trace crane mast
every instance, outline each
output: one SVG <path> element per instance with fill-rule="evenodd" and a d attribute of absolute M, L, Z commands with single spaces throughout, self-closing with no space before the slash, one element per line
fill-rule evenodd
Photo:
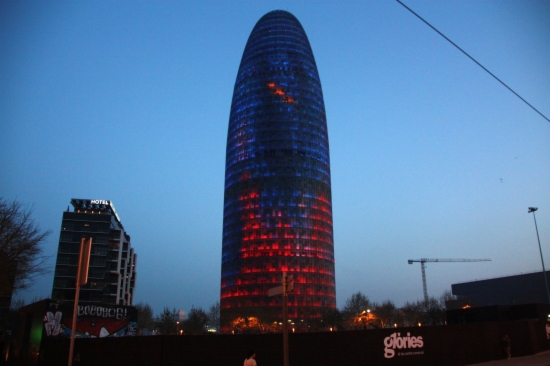
<path fill-rule="evenodd" d="M 426 258 L 422 258 L 415 260 L 409 259 L 407 264 L 412 264 L 415 262 L 420 262 L 421 264 L 422 279 L 423 287 L 424 299 L 426 303 L 428 302 L 427 285 L 426 281 L 425 264 L 427 262 L 474 262 L 491 261 L 491 259 L 466 259 L 462 258 L 448 259 Z"/>

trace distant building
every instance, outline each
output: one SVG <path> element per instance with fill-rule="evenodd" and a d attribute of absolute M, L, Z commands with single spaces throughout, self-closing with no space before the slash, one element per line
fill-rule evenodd
<path fill-rule="evenodd" d="M 470 307 L 477 307 L 499 305 L 545 304 L 548 304 L 548 297 L 546 293 L 546 286 L 542 271 L 537 272 L 475 281 L 455 284 L 451 285 L 453 295 L 458 298 L 448 304 L 453 308 L 469 306 Z M 550 284 L 550 271 L 545 272 L 548 283 Z"/>
<path fill-rule="evenodd" d="M 75 293 L 76 272 L 78 260 L 80 243 L 82 238 L 92 238 L 92 244 L 88 283 L 81 287 L 79 300 L 90 303 L 114 304 L 119 305 L 133 305 L 136 277 L 136 267 L 137 255 L 131 247 L 130 237 L 124 228 L 111 201 L 84 199 L 71 199 L 71 203 L 74 208 L 72 212 L 68 209 L 63 215 L 59 243 L 52 293 L 52 300 L 66 302 L 74 301 Z"/>
<path fill-rule="evenodd" d="M 476 307 L 454 308 L 456 309 L 449 308 L 446 311 L 446 318 L 447 324 L 472 323 L 529 320 L 547 321 L 550 310 L 550 304 L 536 304 L 507 305 L 497 305 Z"/>
<path fill-rule="evenodd" d="M 550 310 L 550 306 L 546 292 L 546 285 L 544 280 L 543 271 L 461 283 L 451 285 L 452 293 L 457 299 L 446 301 L 446 318 L 448 324 L 502 321 L 533 320 L 547 321 Z M 550 272 L 545 272 L 548 281 L 550 284 Z"/>
<path fill-rule="evenodd" d="M 183 310 L 179 310 L 177 314 L 178 314 L 178 321 L 181 322 L 185 321 L 187 316 L 186 317 L 186 312 Z"/>

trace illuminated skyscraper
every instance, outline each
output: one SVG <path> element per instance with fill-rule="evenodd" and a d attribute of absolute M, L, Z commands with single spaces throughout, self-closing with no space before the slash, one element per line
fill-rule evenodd
<path fill-rule="evenodd" d="M 263 16 L 254 27 L 244 50 L 234 88 L 227 139 L 221 285 L 221 326 L 229 326 L 232 321 L 241 316 L 258 316 L 264 321 L 275 321 L 281 318 L 281 296 L 268 297 L 268 290 L 281 284 L 281 276 L 285 270 L 294 277 L 294 289 L 288 296 L 289 317 L 295 319 L 319 317 L 323 308 L 335 308 L 335 274 L 329 148 L 326 118 L 321 85 L 314 57 L 307 37 L 299 21 L 287 11 L 272 11 Z"/>

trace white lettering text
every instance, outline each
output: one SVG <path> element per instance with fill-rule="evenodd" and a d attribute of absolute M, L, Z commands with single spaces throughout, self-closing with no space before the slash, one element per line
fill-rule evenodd
<path fill-rule="evenodd" d="M 406 337 L 401 337 L 400 333 L 394 333 L 384 339 L 384 347 L 385 345 L 384 354 L 384 358 L 393 358 L 395 355 L 395 349 L 412 348 L 422 348 L 424 344 L 422 337 L 420 336 L 414 337 L 416 336 L 411 337 L 409 332 Z"/>

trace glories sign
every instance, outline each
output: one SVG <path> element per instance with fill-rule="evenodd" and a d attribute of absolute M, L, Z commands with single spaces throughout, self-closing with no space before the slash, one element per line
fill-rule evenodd
<path fill-rule="evenodd" d="M 421 336 L 413 336 L 411 337 L 408 331 L 407 336 L 403 337 L 400 336 L 400 333 L 394 333 L 384 339 L 384 344 L 385 348 L 384 357 L 387 358 L 393 358 L 395 355 L 395 349 L 400 349 L 421 348 L 425 345 Z M 402 356 L 420 354 L 424 354 L 423 350 L 418 352 L 401 352 L 397 355 Z"/>

